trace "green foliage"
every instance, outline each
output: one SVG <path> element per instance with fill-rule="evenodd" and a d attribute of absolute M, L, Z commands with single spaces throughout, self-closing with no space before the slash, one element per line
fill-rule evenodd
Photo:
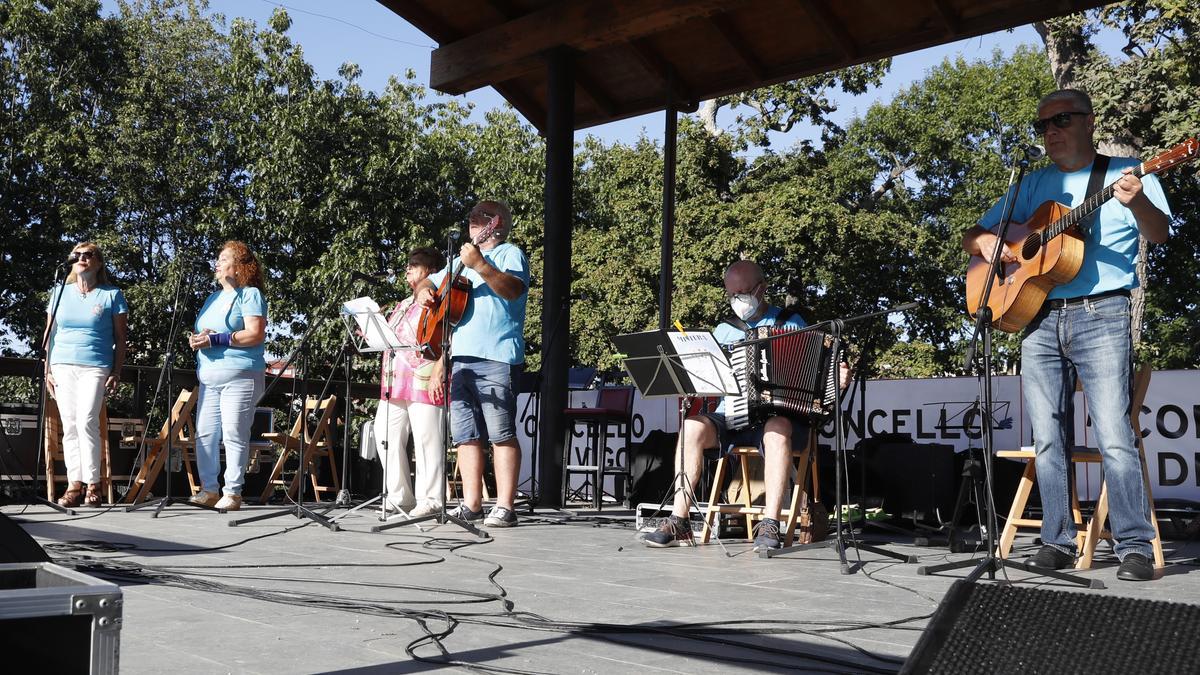
<path fill-rule="evenodd" d="M 237 19 L 229 26 L 205 16 L 203 0 L 142 0 L 121 3 L 119 16 L 103 18 L 97 0 L 10 0 L 0 4 L 0 219 L 0 316 L 17 341 L 34 344 L 41 331 L 50 270 L 76 240 L 99 241 L 132 305 L 130 363 L 158 365 L 168 345 L 184 342 L 166 326 L 175 288 L 180 287 L 185 329 L 211 287 L 211 260 L 225 239 L 246 240 L 268 269 L 269 351 L 282 357 L 312 327 L 309 371 L 321 376 L 331 367 L 343 338 L 335 302 L 361 292 L 387 303 L 408 294 L 407 288 L 368 289 L 349 285 L 351 270 L 401 269 L 410 248 L 440 243 L 479 198 L 506 198 L 516 215 L 513 238 L 529 255 L 532 275 L 526 331 L 529 368 L 540 366 L 542 312 L 544 141 L 508 107 L 471 122 L 469 106 L 428 95 L 409 72 L 393 78 L 382 93 L 363 90 L 358 65 L 346 63 L 335 80 L 320 80 L 288 34 L 291 19 L 281 8 L 264 27 Z M 979 62 L 945 61 L 921 80 L 843 127 L 831 122 L 830 91 L 861 92 L 878 83 L 891 65 L 882 61 L 717 100 L 736 115 L 732 131 L 714 134 L 698 118 L 683 116 L 679 124 L 672 321 L 705 328 L 728 313 L 720 281 L 725 266 L 742 257 L 758 260 L 767 272 L 769 301 L 794 306 L 810 321 L 863 314 L 913 300 L 915 311 L 848 325 L 853 352 L 872 374 L 915 377 L 956 372 L 969 325 L 964 312 L 960 236 L 1001 193 L 1009 174 L 1001 157 L 1023 138 L 1039 97 L 1054 86 L 1042 50 L 1027 48 Z M 657 326 L 663 161 L 661 145 L 647 139 L 609 145 L 589 136 L 576 149 L 572 292 L 590 297 L 570 309 L 570 350 L 577 363 L 616 369 L 610 336 Z M 1130 43 L 1122 60 L 1089 51 L 1076 75 L 1096 100 L 1104 134 L 1153 154 L 1200 129 L 1197 28 L 1200 10 L 1183 0 L 1118 3 L 1054 23 L 1086 44 L 1102 29 L 1123 31 Z M 1163 176 L 1176 214 L 1176 235 L 1151 253 L 1146 313 L 1148 349 L 1158 366 L 1194 367 L 1199 235 L 1186 219 L 1200 207 L 1200 190 L 1192 168 Z M 801 122 L 821 128 L 821 140 L 778 151 L 769 148 L 770 133 Z M 998 369 L 1010 369 L 1019 355 L 1015 337 L 998 339 Z M 378 364 L 360 359 L 358 378 L 373 378 Z M 177 348 L 176 366 L 191 366 L 191 352 Z M 743 151 L 752 144 L 768 149 L 750 160 Z"/>

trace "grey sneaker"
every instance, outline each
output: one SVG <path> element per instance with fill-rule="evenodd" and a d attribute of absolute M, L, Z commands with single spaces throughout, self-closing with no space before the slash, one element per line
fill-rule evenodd
<path fill-rule="evenodd" d="M 645 545 L 649 547 L 661 548 L 685 545 L 695 545 L 694 535 L 688 520 L 672 514 L 661 522 L 657 530 L 647 534 L 642 538 Z"/>
<path fill-rule="evenodd" d="M 489 513 L 482 523 L 489 527 L 515 527 L 518 523 L 518 519 L 516 515 L 512 510 L 505 507 L 495 506 Z"/>
<path fill-rule="evenodd" d="M 453 511 L 449 511 L 447 515 L 468 522 L 480 521 L 484 516 L 482 509 L 478 511 L 473 511 L 461 503 Z"/>
<path fill-rule="evenodd" d="M 778 549 L 782 548 L 782 542 L 780 536 L 779 521 L 771 518 L 764 518 L 757 527 L 758 533 L 754 540 L 754 545 L 753 550 L 757 551 Z"/>

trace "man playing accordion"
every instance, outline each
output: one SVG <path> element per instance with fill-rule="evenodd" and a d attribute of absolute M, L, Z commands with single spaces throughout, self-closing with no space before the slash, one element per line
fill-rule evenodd
<path fill-rule="evenodd" d="M 791 454 L 793 449 L 802 450 L 808 435 L 808 423 L 801 417 L 784 414 L 771 415 L 761 422 L 735 430 L 722 403 L 717 411 L 690 416 L 683 422 L 682 443 L 676 445 L 675 474 L 684 473 L 690 485 L 694 486 L 699 478 L 705 453 L 720 456 L 739 446 L 756 446 L 764 458 L 765 512 L 754 541 L 755 550 L 781 548 L 779 516 L 791 472 Z M 806 325 L 802 317 L 765 302 L 766 284 L 761 268 L 752 261 L 742 260 L 731 264 L 724 274 L 724 288 L 734 316 L 716 326 L 712 334 L 721 345 L 729 345 L 746 339 L 748 331 L 762 327 L 798 329 Z M 672 514 L 653 532 L 642 539 L 648 547 L 662 548 L 695 543 L 688 521 L 690 505 L 689 491 L 675 491 Z M 839 384 L 844 389 L 849 381 L 849 369 L 842 363 L 839 368 Z"/>

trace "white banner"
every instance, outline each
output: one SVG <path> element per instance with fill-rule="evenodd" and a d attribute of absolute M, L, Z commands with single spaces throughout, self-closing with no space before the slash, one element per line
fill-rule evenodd
<path fill-rule="evenodd" d="M 867 381 L 865 404 L 848 393 L 844 402 L 850 408 L 844 419 L 849 448 L 861 438 L 889 434 L 909 434 L 914 442 L 952 445 L 957 451 L 982 447 L 976 401 L 982 398 L 979 381 L 970 377 Z M 1189 370 L 1154 371 L 1140 416 L 1154 498 L 1200 501 L 1200 371 Z M 1032 446 L 1031 432 L 1021 393 L 1021 382 L 1018 376 L 993 377 L 994 449 L 1003 450 Z M 678 431 L 678 406 L 675 399 L 643 399 L 635 395 L 632 441 L 639 444 L 651 430 Z M 522 465 L 522 481 L 527 481 L 534 468 L 530 456 L 531 438 L 537 426 L 537 410 L 527 404 L 527 395 L 519 400 L 519 431 L 525 456 Z M 622 428 L 611 424 L 605 444 L 607 465 L 626 466 L 628 458 Z M 1078 445 L 1096 447 L 1082 393 L 1076 393 L 1075 439 Z M 1077 482 L 1081 499 L 1094 499 L 1099 492 L 1100 467 L 1094 466 L 1078 472 Z M 581 424 L 572 436 L 571 463 L 582 463 L 586 439 Z M 598 391 L 571 391 L 571 407 L 594 407 Z M 833 439 L 831 425 L 821 431 L 824 443 Z M 584 479 L 577 475 L 572 480 L 573 486 L 581 485 Z M 555 445 L 543 440 L 541 449 Z M 605 490 L 612 491 L 611 479 Z"/>

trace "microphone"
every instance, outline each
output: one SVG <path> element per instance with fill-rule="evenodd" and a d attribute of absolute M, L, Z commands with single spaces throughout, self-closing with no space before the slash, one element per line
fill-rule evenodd
<path fill-rule="evenodd" d="M 455 228 L 450 230 L 447 234 L 448 238 L 452 241 L 456 242 L 460 240 L 462 236 L 462 232 L 459 228 Z"/>
<path fill-rule="evenodd" d="M 78 254 L 72 251 L 67 257 L 64 263 L 60 264 L 68 266 L 75 264 L 80 258 Z"/>
<path fill-rule="evenodd" d="M 1039 159 L 1045 156 L 1045 149 L 1043 146 L 1035 144 L 1022 144 L 1017 147 L 1024 153 L 1025 158 L 1028 160 L 1034 160 Z"/>

